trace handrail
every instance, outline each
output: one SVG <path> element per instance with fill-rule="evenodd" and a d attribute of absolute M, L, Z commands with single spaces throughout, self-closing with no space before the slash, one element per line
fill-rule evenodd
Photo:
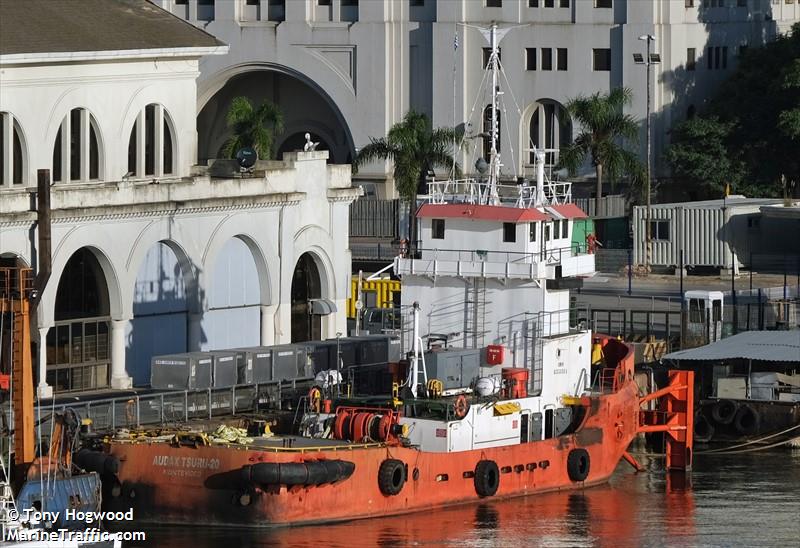
<path fill-rule="evenodd" d="M 568 257 L 587 254 L 588 249 L 586 244 L 574 243 L 570 245 L 556 248 L 546 248 L 538 251 L 530 252 L 496 251 L 469 249 L 454 249 L 420 248 L 415 249 L 416 253 L 429 252 L 436 256 L 424 260 L 451 260 L 477 262 L 505 263 L 512 262 L 538 262 L 545 261 L 549 263 L 560 262 L 566 254 Z"/>
<path fill-rule="evenodd" d="M 311 377 L 290 380 L 238 385 L 230 387 L 158 392 L 142 395 L 115 396 L 96 400 L 57 404 L 48 403 L 40 405 L 43 411 L 55 410 L 63 413 L 68 408 L 78 411 L 86 418 L 92 419 L 99 430 L 114 430 L 121 427 L 130 428 L 150 424 L 160 424 L 178 421 L 187 421 L 193 418 L 211 418 L 216 414 L 226 412 L 232 415 L 257 409 L 265 389 L 277 390 L 279 399 L 283 386 L 294 389 L 298 382 L 312 381 Z"/>

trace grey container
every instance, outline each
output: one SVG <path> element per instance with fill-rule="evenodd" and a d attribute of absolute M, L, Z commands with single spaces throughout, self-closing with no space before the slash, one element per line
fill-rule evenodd
<path fill-rule="evenodd" d="M 238 377 L 237 366 L 237 354 L 233 351 L 214 351 L 209 353 L 213 360 L 212 365 L 212 386 L 215 388 L 225 388 L 233 386 L 237 384 Z"/>
<path fill-rule="evenodd" d="M 265 383 L 273 380 L 272 347 L 257 346 L 235 349 L 237 365 L 237 380 L 238 384 L 242 384 Z"/>
<path fill-rule="evenodd" d="M 308 363 L 308 349 L 305 345 L 299 344 L 290 344 L 288 345 L 280 345 L 271 347 L 272 351 L 273 376 L 272 380 L 277 381 L 307 378 L 313 378 L 314 374 L 312 365 Z"/>
<path fill-rule="evenodd" d="M 428 379 L 437 379 L 442 382 L 444 390 L 469 387 L 480 374 L 480 350 L 476 349 L 447 349 L 449 350 L 432 351 L 425 353 L 425 362 Z"/>
<path fill-rule="evenodd" d="M 160 356 L 152 357 L 151 362 L 151 388 L 171 390 L 204 389 L 211 387 L 212 382 L 212 358 L 207 353 L 190 353 Z"/>

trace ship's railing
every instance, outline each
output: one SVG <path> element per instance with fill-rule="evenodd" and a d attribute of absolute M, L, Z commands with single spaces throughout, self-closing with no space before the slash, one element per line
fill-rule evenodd
<path fill-rule="evenodd" d="M 554 248 L 548 248 L 532 252 L 493 251 L 474 249 L 454 249 L 418 248 L 417 252 L 422 255 L 422 260 L 499 263 L 528 263 L 544 262 L 548 264 L 556 264 L 568 257 L 587 253 L 587 245 L 583 243 L 573 243 L 572 245 Z"/>
<path fill-rule="evenodd" d="M 313 379 L 293 379 L 259 384 L 238 385 L 233 387 L 178 391 L 160 392 L 119 396 L 93 400 L 64 403 L 44 403 L 36 408 L 37 421 L 41 417 L 42 433 L 49 433 L 52 413 L 62 413 L 68 408 L 74 410 L 81 419 L 91 419 L 94 431 L 108 431 L 124 428 L 130 429 L 148 425 L 178 423 L 194 420 L 256 412 L 262 406 L 269 403 L 280 408 L 282 392 L 296 389 L 298 384 L 309 382 Z"/>
<path fill-rule="evenodd" d="M 542 188 L 543 195 L 537 199 L 537 189 L 535 183 L 526 179 L 514 184 L 502 183 L 495 185 L 496 197 L 491 196 L 491 188 L 487 181 L 471 178 L 463 179 L 433 180 L 428 183 L 427 203 L 436 204 L 456 203 L 479 204 L 496 204 L 524 208 L 572 203 L 571 182 L 546 180 Z"/>

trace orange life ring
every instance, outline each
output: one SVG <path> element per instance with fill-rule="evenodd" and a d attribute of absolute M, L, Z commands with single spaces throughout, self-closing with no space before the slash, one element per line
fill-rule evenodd
<path fill-rule="evenodd" d="M 455 416 L 459 419 L 463 419 L 467 415 L 469 408 L 469 404 L 465 396 L 462 394 L 457 396 L 454 402 L 454 412 Z"/>

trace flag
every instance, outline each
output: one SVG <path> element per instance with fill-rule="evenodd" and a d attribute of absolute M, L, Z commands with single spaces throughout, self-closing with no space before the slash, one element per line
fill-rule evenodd
<path fill-rule="evenodd" d="M 454 39 L 453 43 L 454 47 L 454 50 L 457 50 L 459 45 L 458 35 L 457 32 L 454 35 Z"/>

